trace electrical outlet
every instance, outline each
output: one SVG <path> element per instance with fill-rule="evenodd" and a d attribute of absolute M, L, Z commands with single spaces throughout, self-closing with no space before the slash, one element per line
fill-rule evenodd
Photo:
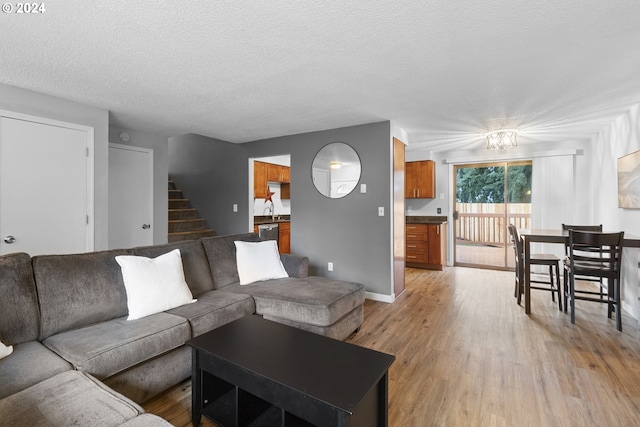
<path fill-rule="evenodd" d="M 378 207 L 378 216 L 384 216 L 384 207 Z"/>
<path fill-rule="evenodd" d="M 328 271 L 333 271 L 334 267 L 334 266 L 333 262 L 328 262 L 328 266 L 327 264 Z"/>
<path fill-rule="evenodd" d="M 365 185 L 364 183 L 360 185 L 360 193 L 364 194 L 365 193 L 367 192 L 366 183 Z"/>
<path fill-rule="evenodd" d="M 238 212 L 238 206 L 237 204 L 233 204 L 233 212 Z"/>
<path fill-rule="evenodd" d="M 437 208 L 437 214 L 441 214 L 442 213 L 442 209 L 441 208 Z"/>

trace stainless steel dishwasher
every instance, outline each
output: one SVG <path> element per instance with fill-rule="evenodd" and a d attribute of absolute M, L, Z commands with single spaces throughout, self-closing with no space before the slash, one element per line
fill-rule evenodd
<path fill-rule="evenodd" d="M 276 223 L 271 223 L 267 224 L 262 224 L 258 226 L 258 233 L 261 240 L 273 240 L 278 241 L 279 237 L 279 225 Z"/>

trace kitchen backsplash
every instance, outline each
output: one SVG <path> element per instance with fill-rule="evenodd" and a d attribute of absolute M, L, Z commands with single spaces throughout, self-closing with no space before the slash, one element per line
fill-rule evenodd
<path fill-rule="evenodd" d="M 274 211 L 275 215 L 290 215 L 291 209 L 290 207 L 291 201 L 287 199 L 283 200 L 280 197 L 280 183 L 268 183 L 270 191 L 276 193 L 272 196 Z M 254 201 L 254 216 L 272 215 L 271 209 L 271 202 L 265 202 L 265 198 L 256 198 Z"/>

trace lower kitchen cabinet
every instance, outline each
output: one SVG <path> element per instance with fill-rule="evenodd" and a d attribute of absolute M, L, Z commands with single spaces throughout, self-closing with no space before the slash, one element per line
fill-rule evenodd
<path fill-rule="evenodd" d="M 279 243 L 278 241 L 279 252 L 281 253 L 290 254 L 290 222 L 281 222 L 279 225 Z"/>
<path fill-rule="evenodd" d="M 406 245 L 405 264 L 408 267 L 442 270 L 446 262 L 446 223 L 412 224 L 406 224 Z"/>

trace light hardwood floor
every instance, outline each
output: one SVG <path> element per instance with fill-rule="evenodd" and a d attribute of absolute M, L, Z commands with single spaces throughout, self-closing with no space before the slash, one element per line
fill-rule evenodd
<path fill-rule="evenodd" d="M 532 291 L 532 316 L 526 316 L 513 297 L 513 273 L 507 272 L 451 267 L 440 272 L 407 268 L 406 291 L 392 304 L 367 301 L 365 305 L 365 320 L 360 332 L 349 338 L 349 342 L 396 355 L 396 360 L 390 369 L 389 392 L 389 420 L 391 426 L 640 426 L 640 335 L 636 320 L 623 312 L 623 333 L 616 332 L 614 321 L 606 319 L 606 305 L 577 301 L 576 325 L 571 325 L 568 314 L 560 313 L 547 292 Z M 177 426 L 189 426 L 190 394 L 189 382 L 185 382 L 144 405 L 147 411 L 161 416 Z"/>

